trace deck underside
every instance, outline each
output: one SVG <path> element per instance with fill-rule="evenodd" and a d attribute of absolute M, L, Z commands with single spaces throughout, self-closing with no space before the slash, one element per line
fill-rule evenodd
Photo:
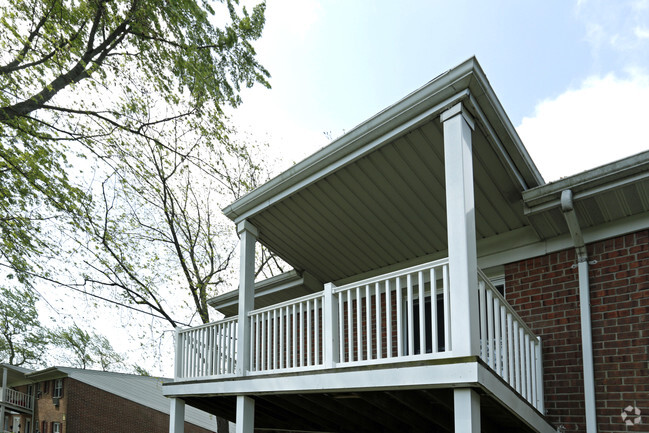
<path fill-rule="evenodd" d="M 236 423 L 236 404 L 238 395 L 247 395 L 255 400 L 255 430 L 275 431 L 359 433 L 368 432 L 454 432 L 454 388 L 473 388 L 480 396 L 482 432 L 555 432 L 554 428 L 526 401 L 481 361 L 473 358 L 359 367 L 354 369 L 338 369 L 328 371 L 282 374 L 165 384 L 163 392 L 170 397 L 180 397 L 188 404 Z"/>
<path fill-rule="evenodd" d="M 345 393 L 322 393 L 267 395 L 255 396 L 255 428 L 259 430 L 282 431 L 355 433 L 396 432 L 402 433 L 411 432 L 454 432 L 453 390 L 448 389 L 431 389 L 380 391 Z M 507 432 L 530 432 L 534 431 L 491 397 L 482 392 L 481 399 L 481 417 L 482 431 L 486 433 Z M 236 397 L 231 396 L 223 397 L 189 397 L 185 399 L 188 404 L 234 422 L 236 421 Z"/>

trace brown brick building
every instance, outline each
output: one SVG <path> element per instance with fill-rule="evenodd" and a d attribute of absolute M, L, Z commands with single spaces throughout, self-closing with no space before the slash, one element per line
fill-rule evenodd
<path fill-rule="evenodd" d="M 7 372 L 3 395 L 4 429 L 9 432 L 24 433 L 85 433 L 138 432 L 167 433 L 169 424 L 169 402 L 161 393 L 161 385 L 167 379 L 63 367 L 56 367 L 34 371 L 3 365 L 3 370 Z M 191 433 L 207 433 L 216 431 L 216 418 L 206 413 L 192 408 L 185 413 L 185 430 Z"/>

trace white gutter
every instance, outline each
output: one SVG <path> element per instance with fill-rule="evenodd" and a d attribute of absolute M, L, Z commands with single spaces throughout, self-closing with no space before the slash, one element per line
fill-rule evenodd
<path fill-rule="evenodd" d="M 582 234 L 573 204 L 573 195 L 571 189 L 565 189 L 561 195 L 561 209 L 569 229 L 577 253 L 580 309 L 581 324 L 584 390 L 586 417 L 586 432 L 591 433 L 597 433 L 596 404 L 594 374 L 591 315 L 590 307 L 589 268 L 588 258 Z"/>

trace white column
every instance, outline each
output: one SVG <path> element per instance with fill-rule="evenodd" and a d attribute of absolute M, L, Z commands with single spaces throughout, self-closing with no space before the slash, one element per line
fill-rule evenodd
<path fill-rule="evenodd" d="M 457 433 L 480 433 L 481 429 L 480 412 L 480 396 L 473 390 L 469 388 L 458 388 L 454 390 L 454 431 Z"/>
<path fill-rule="evenodd" d="M 255 248 L 258 231 L 253 225 L 246 220 L 238 224 L 237 229 L 240 236 L 240 273 L 238 315 L 237 361 L 236 362 L 236 375 L 240 376 L 244 376 L 250 367 L 250 348 L 251 328 L 248 313 L 254 309 L 254 284 L 255 262 Z"/>
<path fill-rule="evenodd" d="M 450 285 L 451 317 L 451 342 L 447 342 L 455 355 L 466 356 L 479 356 L 478 300 L 477 281 L 477 263 L 473 172 L 472 161 L 472 131 L 474 127 L 474 121 L 462 104 L 458 103 L 440 115 L 444 130 L 445 174 Z"/>
<path fill-rule="evenodd" d="M 183 349 L 183 343 L 180 336 L 178 324 L 174 331 L 175 348 L 174 371 L 174 380 L 178 381 L 183 375 L 183 363 L 188 361 L 182 359 Z"/>
<path fill-rule="evenodd" d="M 184 433 L 185 404 L 184 400 L 177 398 L 170 398 L 170 424 L 169 433 Z"/>
<path fill-rule="evenodd" d="M 339 321 L 338 316 L 338 306 L 337 295 L 332 294 L 335 287 L 331 282 L 324 285 L 324 299 L 323 328 L 324 340 L 324 364 L 325 368 L 334 368 L 339 361 L 339 332 L 338 325 Z"/>
<path fill-rule="evenodd" d="M 6 396 L 7 380 L 7 369 L 5 366 L 3 369 L 2 382 L 2 386 L 0 392 L 0 430 L 5 430 L 5 404 L 4 404 Z"/>
<path fill-rule="evenodd" d="M 236 433 L 254 433 L 254 420 L 255 402 L 252 398 L 245 396 L 237 396 L 236 423 Z"/>

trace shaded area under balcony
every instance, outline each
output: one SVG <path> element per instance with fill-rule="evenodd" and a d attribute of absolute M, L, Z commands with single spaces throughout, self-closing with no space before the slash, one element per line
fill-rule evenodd
<path fill-rule="evenodd" d="M 278 430 L 352 433 L 395 432 L 453 432 L 453 391 L 448 389 L 424 389 L 356 392 L 291 394 L 275 394 L 255 396 L 255 429 L 266 430 Z M 483 431 L 488 433 L 517 432 L 533 432 L 523 421 L 515 417 L 491 396 L 481 391 L 481 407 Z M 236 415 L 236 397 L 223 397 L 199 398 L 192 397 L 186 398 L 186 402 L 191 405 L 233 421 Z"/>

